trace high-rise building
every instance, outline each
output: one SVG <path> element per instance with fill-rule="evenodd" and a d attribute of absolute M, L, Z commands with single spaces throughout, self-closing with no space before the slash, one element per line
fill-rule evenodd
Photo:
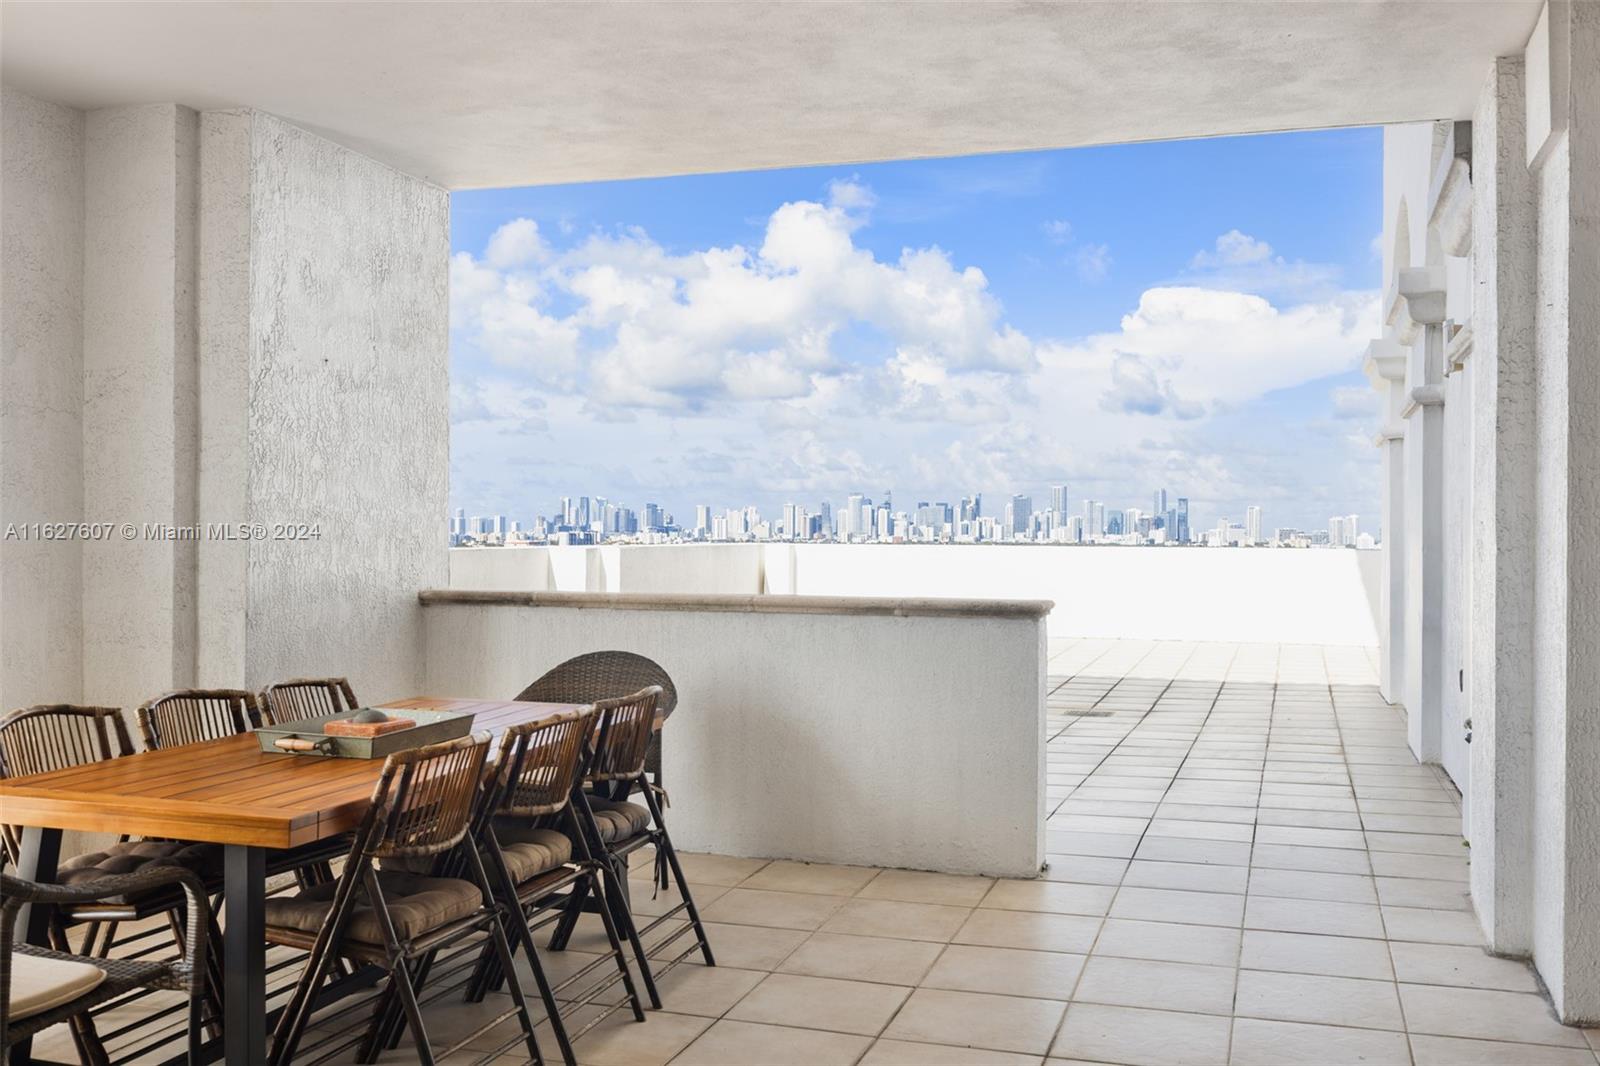
<path fill-rule="evenodd" d="M 1178 543 L 1185 544 L 1190 543 L 1191 539 L 1189 525 L 1189 500 L 1179 496 L 1175 510 L 1175 529 L 1169 531 L 1170 537 Z"/>
<path fill-rule="evenodd" d="M 1031 497 L 1025 495 L 1017 494 L 1012 496 L 1008 510 L 1009 514 L 1008 527 L 1013 535 L 1028 531 L 1032 513 L 1032 504 Z"/>
<path fill-rule="evenodd" d="M 1262 521 L 1262 510 L 1260 506 L 1252 505 L 1247 508 L 1245 531 L 1246 543 L 1253 545 L 1261 543 Z"/>
<path fill-rule="evenodd" d="M 709 505 L 701 504 L 695 507 L 695 524 L 694 528 L 696 532 L 709 533 L 711 525 L 711 510 Z"/>
<path fill-rule="evenodd" d="M 1059 523 L 1063 521 L 1066 514 L 1068 497 L 1067 485 L 1061 484 L 1050 487 L 1051 499 L 1050 509 L 1055 521 Z"/>
<path fill-rule="evenodd" d="M 1328 533 L 1328 542 L 1330 546 L 1338 547 L 1343 546 L 1346 542 L 1344 530 L 1344 518 L 1340 516 L 1331 516 L 1329 520 Z"/>
<path fill-rule="evenodd" d="M 1344 523 L 1345 545 L 1354 547 L 1359 536 L 1359 515 L 1352 514 L 1345 516 Z"/>
<path fill-rule="evenodd" d="M 1163 489 L 1155 490 L 1153 498 L 1153 514 L 1160 516 L 1166 516 L 1168 509 L 1167 495 L 1167 490 Z"/>

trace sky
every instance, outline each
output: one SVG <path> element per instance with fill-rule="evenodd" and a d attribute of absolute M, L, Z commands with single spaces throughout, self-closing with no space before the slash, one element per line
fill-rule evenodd
<path fill-rule="evenodd" d="M 452 193 L 451 326 L 451 506 L 523 520 L 555 513 L 561 496 L 599 496 L 640 510 L 650 501 L 691 522 L 696 503 L 718 510 L 755 504 L 771 519 L 787 501 L 809 507 L 892 491 L 896 509 L 982 492 L 990 514 L 1015 492 L 1048 502 L 1050 485 L 1065 483 L 1075 513 L 1086 499 L 1148 510 L 1154 489 L 1189 498 L 1192 528 L 1244 522 L 1246 506 L 1261 505 L 1264 527 L 1325 528 L 1329 515 L 1357 513 L 1376 531 L 1379 479 L 1376 399 L 1358 367 L 1368 339 L 1378 335 L 1381 130 L 1353 129 L 885 163 Z"/>

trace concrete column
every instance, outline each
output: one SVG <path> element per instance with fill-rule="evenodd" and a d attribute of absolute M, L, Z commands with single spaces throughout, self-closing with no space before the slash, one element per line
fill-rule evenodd
<path fill-rule="evenodd" d="M 1407 365 L 1407 396 L 1401 415 L 1406 425 L 1405 574 L 1405 643 L 1407 666 L 1403 701 L 1408 715 L 1408 740 L 1419 761 L 1437 764 L 1441 758 L 1442 690 L 1445 674 L 1443 636 L 1445 542 L 1443 527 L 1444 450 L 1443 325 L 1445 314 L 1445 285 L 1440 271 L 1408 268 L 1399 273 L 1399 296 L 1405 303 L 1406 331 L 1413 339 Z"/>
<path fill-rule="evenodd" d="M 1490 950 L 1502 954 L 1525 954 L 1532 948 L 1532 874 L 1534 538 L 1528 532 L 1534 505 L 1536 436 L 1532 338 L 1533 334 L 1535 214 L 1531 179 L 1526 165 L 1524 62 L 1520 56 L 1498 59 L 1474 116 L 1472 249 L 1475 281 L 1472 318 L 1472 492 L 1468 704 L 1471 723 L 1471 895 Z"/>
<path fill-rule="evenodd" d="M 159 538 L 154 527 L 191 525 L 195 512 L 197 386 L 193 280 L 197 165 L 197 114 L 176 104 L 105 109 L 89 113 L 86 119 L 83 374 L 83 516 L 85 520 L 133 524 L 134 537 L 83 544 L 83 695 L 88 702 L 124 706 L 195 681 L 194 541 Z"/>
<path fill-rule="evenodd" d="M 1380 613 L 1380 691 L 1390 703 L 1402 702 L 1405 671 L 1405 428 L 1400 416 L 1403 408 L 1406 350 L 1392 341 L 1378 340 L 1370 343 L 1364 363 L 1365 372 L 1381 398 L 1384 422 L 1374 444 L 1381 449 L 1382 483 Z"/>

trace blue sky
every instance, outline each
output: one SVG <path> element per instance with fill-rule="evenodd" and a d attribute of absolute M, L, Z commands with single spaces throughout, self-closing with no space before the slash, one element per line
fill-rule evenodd
<path fill-rule="evenodd" d="M 769 514 L 790 500 L 807 505 L 893 489 L 897 504 L 1024 492 L 1047 498 L 1046 485 L 1064 480 L 1073 499 L 1147 508 L 1153 488 L 1189 496 L 1196 527 L 1263 505 L 1266 525 L 1323 526 L 1330 514 L 1377 512 L 1375 411 L 1358 363 L 1376 328 L 1382 132 L 1364 129 L 460 193 L 452 195 L 452 501 L 472 513 L 549 514 L 561 495 L 600 495 L 637 507 L 656 501 L 683 518 L 699 502 L 718 508 L 758 504 Z"/>

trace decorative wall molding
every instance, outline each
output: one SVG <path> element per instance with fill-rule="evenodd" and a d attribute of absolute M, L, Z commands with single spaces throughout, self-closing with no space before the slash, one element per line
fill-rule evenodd
<path fill-rule="evenodd" d="M 1401 411 L 1401 417 L 1410 418 L 1412 414 L 1424 408 L 1438 406 L 1442 407 L 1445 403 L 1445 388 L 1441 385 L 1433 384 L 1414 387 L 1410 392 L 1407 402 Z"/>

